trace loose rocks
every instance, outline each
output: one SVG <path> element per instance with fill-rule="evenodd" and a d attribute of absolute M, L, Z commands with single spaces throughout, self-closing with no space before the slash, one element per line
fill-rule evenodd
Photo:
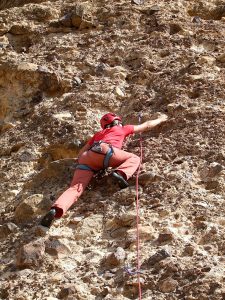
<path fill-rule="evenodd" d="M 22 223 L 31 221 L 35 216 L 36 218 L 38 214 L 42 212 L 41 206 L 43 199 L 43 195 L 39 194 L 34 195 L 30 196 L 21 202 L 17 207 L 15 211 L 15 219 L 16 223 Z"/>
<path fill-rule="evenodd" d="M 31 242 L 21 247 L 18 252 L 16 259 L 16 264 L 18 268 L 33 268 L 37 267 L 43 263 L 43 260 L 45 251 L 45 247 L 43 239 L 35 242 Z"/>

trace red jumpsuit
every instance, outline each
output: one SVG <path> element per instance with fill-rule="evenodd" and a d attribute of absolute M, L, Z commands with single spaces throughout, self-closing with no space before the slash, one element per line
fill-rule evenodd
<path fill-rule="evenodd" d="M 140 159 L 137 155 L 121 150 L 122 144 L 124 140 L 128 135 L 133 134 L 133 125 L 128 125 L 124 126 L 118 125 L 111 128 L 105 129 L 95 134 L 88 143 L 91 146 L 94 142 L 103 141 L 101 144 L 102 153 L 97 153 L 90 150 L 85 151 L 79 158 L 78 161 L 79 164 L 84 164 L 90 167 L 96 171 L 103 169 L 103 162 L 105 155 L 109 148 L 109 144 L 111 144 L 113 148 L 113 154 L 109 162 L 109 167 L 116 168 L 116 171 L 120 171 L 124 176 L 127 181 L 134 173 L 137 169 L 140 163 Z M 55 202 L 52 207 L 56 209 L 56 218 L 59 218 L 66 213 L 66 212 L 78 199 L 81 195 L 92 178 L 94 174 L 94 172 L 90 170 L 84 170 L 76 169 L 74 175 L 73 179 L 70 186 Z"/>

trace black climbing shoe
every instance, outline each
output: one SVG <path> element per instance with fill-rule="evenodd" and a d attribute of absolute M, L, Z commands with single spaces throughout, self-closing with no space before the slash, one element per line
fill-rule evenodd
<path fill-rule="evenodd" d="M 50 228 L 56 214 L 56 209 L 52 208 L 43 218 L 41 221 L 41 223 L 40 223 L 42 226 Z"/>
<path fill-rule="evenodd" d="M 124 177 L 116 172 L 112 172 L 112 174 L 113 178 L 114 178 L 116 179 L 118 183 L 120 188 L 123 189 L 128 187 L 129 186 L 128 182 L 124 179 Z"/>

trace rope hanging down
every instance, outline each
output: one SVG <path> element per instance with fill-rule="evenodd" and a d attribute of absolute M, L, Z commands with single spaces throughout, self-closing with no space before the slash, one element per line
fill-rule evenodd
<path fill-rule="evenodd" d="M 143 299 L 142 298 L 141 282 L 140 273 L 140 242 L 139 223 L 139 218 L 140 214 L 139 209 L 139 176 L 142 162 L 143 156 L 142 137 L 141 132 L 140 134 L 139 140 L 140 146 L 140 164 L 137 171 L 136 180 L 136 216 L 137 234 L 137 274 L 138 282 L 139 296 L 139 300 Z M 141 112 L 138 117 L 139 125 L 141 122 Z"/>

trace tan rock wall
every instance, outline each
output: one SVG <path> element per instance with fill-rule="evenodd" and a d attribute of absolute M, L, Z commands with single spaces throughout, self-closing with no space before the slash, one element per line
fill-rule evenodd
<path fill-rule="evenodd" d="M 219 300 L 224 299 L 224 278 L 225 230 L 224 226 L 225 168 L 225 115 L 224 96 L 225 86 L 224 51 L 224 1 L 187 1 L 183 0 L 167 1 L 85 1 L 57 0 L 31 3 L 20 7 L 25 1 L 0 1 L 1 8 L 12 5 L 11 9 L 0 10 L 0 236 L 1 242 L 0 299 L 40 299 L 125 300 L 138 298 L 136 221 L 140 222 L 141 266 L 140 277 L 144 300 L 156 299 Z M 139 181 L 140 216 L 136 217 L 136 176 L 129 180 L 130 188 L 120 190 L 108 173 L 93 179 L 83 195 L 62 219 L 56 220 L 49 231 L 38 225 L 43 214 L 48 211 L 54 201 L 69 185 L 75 169 L 75 159 L 80 149 L 96 130 L 100 130 L 99 119 L 107 111 L 113 111 L 123 116 L 124 124 L 137 124 L 141 115 L 141 122 L 155 118 L 158 112 L 169 114 L 168 122 L 151 131 L 142 134 L 143 159 Z M 140 135 L 134 135 L 127 140 L 124 146 L 126 150 L 140 155 Z"/>
<path fill-rule="evenodd" d="M 11 0 L 1 0 L 0 5 L 0 10 L 6 9 L 14 7 L 23 6 L 24 4 L 35 3 L 40 3 L 46 1 L 44 0 L 13 0 L 15 1 Z"/>

